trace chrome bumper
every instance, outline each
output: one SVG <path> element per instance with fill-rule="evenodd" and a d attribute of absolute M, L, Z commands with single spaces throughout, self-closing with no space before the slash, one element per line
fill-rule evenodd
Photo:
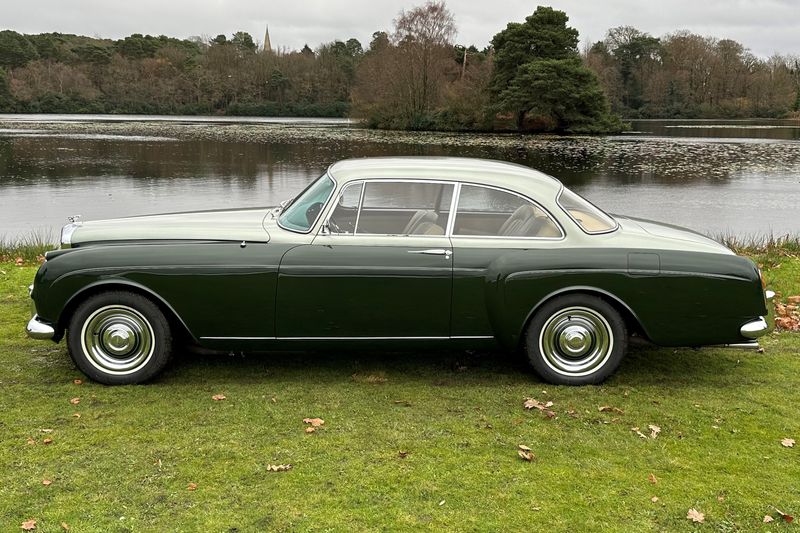
<path fill-rule="evenodd" d="M 34 314 L 27 324 L 26 329 L 27 334 L 30 338 L 38 340 L 47 340 L 52 339 L 55 335 L 55 329 L 51 326 L 39 320 L 39 316 Z"/>
<path fill-rule="evenodd" d="M 750 321 L 741 326 L 740 331 L 741 336 L 747 339 L 754 340 L 768 333 L 774 329 L 774 311 L 772 301 L 775 295 L 773 291 L 767 290 L 765 293 L 765 301 L 768 312 L 767 316 Z"/>

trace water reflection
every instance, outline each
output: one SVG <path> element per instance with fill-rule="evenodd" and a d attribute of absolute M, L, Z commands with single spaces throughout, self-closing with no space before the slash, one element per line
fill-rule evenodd
<path fill-rule="evenodd" d="M 669 221 L 709 233 L 800 233 L 800 141 L 800 124 L 744 124 L 690 124 L 648 121 L 635 123 L 638 132 L 616 137 L 580 138 L 545 138 L 510 135 L 493 137 L 491 143 L 481 136 L 459 136 L 455 143 L 452 136 L 425 135 L 396 138 L 389 136 L 355 142 L 345 139 L 308 142 L 287 142 L 278 136 L 276 142 L 230 142 L 108 135 L 57 135 L 41 130 L 0 129 L 0 237 L 12 238 L 38 230 L 53 231 L 64 223 L 66 216 L 79 213 L 90 219 L 172 211 L 272 205 L 295 194 L 333 162 L 348 157 L 403 155 L 463 156 L 497 159 L 520 163 L 554 175 L 608 211 Z M 323 127 L 347 129 L 342 124 Z"/>

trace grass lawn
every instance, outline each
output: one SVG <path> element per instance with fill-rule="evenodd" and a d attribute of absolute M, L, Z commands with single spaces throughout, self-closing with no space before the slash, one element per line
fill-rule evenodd
<path fill-rule="evenodd" d="M 634 349 L 617 374 L 602 386 L 573 388 L 540 384 L 518 356 L 501 354 L 430 353 L 295 353 L 244 357 L 180 355 L 157 382 L 142 386 L 106 387 L 89 382 L 73 366 L 63 345 L 27 340 L 22 329 L 28 317 L 28 286 L 36 268 L 0 262 L 0 531 L 18 531 L 25 520 L 36 519 L 36 531 L 61 531 L 62 521 L 74 531 L 454 530 L 565 531 L 787 531 L 798 526 L 784 521 L 775 509 L 800 516 L 800 333 L 772 334 L 763 341 L 764 353 L 717 349 Z M 756 258 L 769 270 L 768 283 L 783 295 L 800 294 L 800 259 L 773 255 Z M 552 403 L 554 417 L 522 407 L 526 397 Z M 527 463 L 516 454 L 519 444 L 530 446 L 537 459 Z M 325 419 L 318 431 L 306 433 L 305 417 Z M 692 507 L 706 516 L 702 525 L 686 518 Z M 272 472 L 268 465 L 292 464 L 289 471 Z M 799 440 L 795 448 L 781 445 L 784 437 Z M 654 439 L 649 424 L 661 427 Z"/>

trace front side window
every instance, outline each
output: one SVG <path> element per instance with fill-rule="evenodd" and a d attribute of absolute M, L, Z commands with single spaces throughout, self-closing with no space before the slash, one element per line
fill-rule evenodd
<path fill-rule="evenodd" d="M 332 233 L 343 234 L 353 234 L 358 220 L 358 213 L 363 187 L 363 181 L 346 185 L 338 198 L 335 206 L 328 220 L 328 225 L 329 229 Z"/>
<path fill-rule="evenodd" d="M 283 210 L 280 215 L 278 221 L 281 227 L 293 231 L 305 233 L 311 229 L 335 187 L 335 183 L 326 173 L 310 185 L 290 202 Z"/>
<path fill-rule="evenodd" d="M 605 233 L 613 230 L 617 228 L 617 222 L 611 217 L 582 197 L 566 188 L 564 188 L 558 198 L 558 203 L 567 213 L 582 229 L 588 233 Z"/>
<path fill-rule="evenodd" d="M 357 234 L 407 235 L 444 235 L 447 226 L 454 188 L 454 184 L 446 183 L 403 181 L 376 181 L 365 183 L 362 200 L 355 230 Z"/>
<path fill-rule="evenodd" d="M 479 186 L 466 184 L 461 186 L 453 232 L 454 236 L 560 238 L 562 233 L 559 227 L 547 213 L 531 201 L 506 191 Z"/>

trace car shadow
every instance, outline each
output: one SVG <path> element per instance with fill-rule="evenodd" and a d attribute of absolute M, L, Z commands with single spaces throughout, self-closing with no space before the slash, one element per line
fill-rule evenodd
<path fill-rule="evenodd" d="M 202 384 L 207 383 L 267 383 L 272 379 L 310 383 L 324 383 L 363 378 L 369 381 L 370 376 L 392 376 L 392 381 L 420 381 L 439 386 L 453 386 L 475 384 L 526 384 L 541 382 L 521 353 L 498 351 L 388 351 L 332 350 L 231 353 L 189 350 L 178 350 L 158 382 Z M 737 359 L 748 356 L 749 352 L 731 350 L 682 348 L 678 349 L 647 346 L 632 346 L 617 371 L 603 384 L 607 386 L 634 386 L 657 385 L 680 387 L 717 383 L 743 377 L 737 370 Z"/>

